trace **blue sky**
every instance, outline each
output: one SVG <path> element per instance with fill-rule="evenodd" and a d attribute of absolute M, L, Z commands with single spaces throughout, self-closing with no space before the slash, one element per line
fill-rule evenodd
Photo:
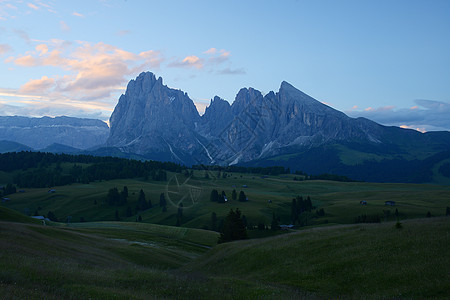
<path fill-rule="evenodd" d="M 277 1 L 140 1 L 135 0 L 97 1 L 16 1 L 0 0 L 0 115 L 49 116 L 64 115 L 108 119 L 128 81 L 143 71 L 150 71 L 163 78 L 166 85 L 186 91 L 201 112 L 215 94 L 231 102 L 241 87 L 253 87 L 265 93 L 278 90 L 281 82 L 285 80 L 309 95 L 353 117 L 364 116 L 383 124 L 400 126 L 423 130 L 450 130 L 450 1 L 379 0 L 375 1 L 300 1 L 289 0 Z"/>

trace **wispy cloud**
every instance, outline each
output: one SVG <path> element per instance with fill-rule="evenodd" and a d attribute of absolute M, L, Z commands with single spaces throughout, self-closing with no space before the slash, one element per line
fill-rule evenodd
<path fill-rule="evenodd" d="M 60 27 L 62 31 L 66 32 L 70 31 L 70 27 L 67 24 L 67 23 L 62 20 L 60 22 Z"/>
<path fill-rule="evenodd" d="M 21 99 L 17 107 L 29 106 L 38 107 L 44 106 L 51 110 L 52 103 L 58 103 L 59 107 L 69 107 L 87 112 L 97 109 L 101 109 L 103 115 L 109 115 L 115 100 L 120 93 L 124 91 L 124 87 L 130 76 L 134 76 L 144 70 L 157 69 L 164 59 L 160 52 L 151 50 L 138 53 L 133 53 L 102 42 L 95 44 L 82 41 L 73 44 L 57 39 L 49 41 L 40 41 L 33 50 L 9 58 L 4 61 L 24 68 L 43 66 L 49 66 L 56 67 L 55 73 L 43 75 L 39 79 L 34 78 L 27 81 L 18 90 L 10 90 L 6 95 L 4 91 L 0 95 L 8 98 L 8 102 L 3 103 L 11 105 L 16 99 Z M 103 103 L 101 108 L 98 103 Z"/>
<path fill-rule="evenodd" d="M 89 102 L 68 98 L 61 94 L 57 93 L 52 93 L 45 95 L 39 94 L 27 93 L 23 90 L 7 89 L 0 89 L 0 110 L 3 115 L 11 116 L 18 115 L 34 117 L 49 116 L 57 116 L 66 115 L 70 111 L 72 115 L 80 117 L 95 118 L 107 121 L 112 111 L 112 107 L 110 103 L 103 101 L 91 101 Z"/>
<path fill-rule="evenodd" d="M 12 49 L 9 45 L 5 44 L 0 44 L 0 55 L 3 55 L 12 50 Z"/>
<path fill-rule="evenodd" d="M 19 37 L 24 40 L 27 44 L 31 44 L 31 40 L 28 33 L 26 31 L 19 29 L 14 29 L 13 32 Z"/>
<path fill-rule="evenodd" d="M 231 57 L 231 52 L 224 49 L 210 48 L 199 55 L 191 55 L 186 57 L 182 59 L 177 59 L 168 64 L 168 67 L 183 68 L 191 69 L 204 70 L 212 74 L 225 75 L 239 75 L 247 73 L 243 68 L 232 68 L 230 59 Z"/>
<path fill-rule="evenodd" d="M 204 59 L 202 59 L 194 55 L 192 55 L 185 57 L 183 60 L 179 61 L 174 61 L 169 64 L 168 67 L 188 68 L 191 68 L 202 69 L 204 65 Z"/>
<path fill-rule="evenodd" d="M 421 131 L 450 130 L 450 103 L 441 101 L 419 99 L 421 100 L 415 100 L 415 105 L 409 108 L 397 108 L 393 106 L 389 106 L 374 108 L 370 107 L 363 110 L 359 110 L 353 109 L 345 113 L 353 117 L 364 117 L 385 125 L 401 126 L 404 128 L 411 128 Z"/>
<path fill-rule="evenodd" d="M 119 36 L 125 36 L 130 34 L 132 32 L 129 30 L 119 30 L 116 34 Z"/>
<path fill-rule="evenodd" d="M 80 13 L 76 12 L 73 12 L 72 15 L 75 16 L 79 17 L 84 18 L 84 15 Z"/>
<path fill-rule="evenodd" d="M 213 64 L 220 64 L 225 62 L 229 60 L 231 54 L 230 51 L 228 51 L 224 49 L 219 50 L 215 48 L 211 48 L 204 52 L 203 53 L 209 56 L 208 59 L 208 63 Z"/>
<path fill-rule="evenodd" d="M 50 78 L 46 76 L 42 76 L 42 78 L 41 79 L 31 80 L 25 84 L 20 88 L 21 91 L 25 93 L 44 93 L 46 92 L 53 87 L 55 83 L 55 79 L 54 78 Z"/>
<path fill-rule="evenodd" d="M 27 3 L 27 6 L 32 9 L 37 10 L 40 8 L 36 5 L 32 3 Z"/>
<path fill-rule="evenodd" d="M 245 69 L 241 68 L 233 69 L 229 68 L 225 68 L 218 71 L 217 70 L 217 74 L 222 75 L 241 75 L 246 74 L 246 73 Z"/>

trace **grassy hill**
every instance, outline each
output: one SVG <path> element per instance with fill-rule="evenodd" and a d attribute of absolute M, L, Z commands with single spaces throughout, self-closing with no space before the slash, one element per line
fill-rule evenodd
<path fill-rule="evenodd" d="M 0 221 L 15 222 L 25 223 L 36 224 L 41 224 L 42 221 L 34 219 L 28 216 L 22 214 L 16 211 L 0 206 Z"/>
<path fill-rule="evenodd" d="M 7 299 L 150 299 L 184 299 L 188 298 L 203 299 L 219 298 L 224 299 L 324 299 L 328 298 L 357 299 L 447 299 L 449 287 L 448 266 L 450 262 L 448 252 L 450 224 L 448 217 L 403 221 L 401 230 L 394 227 L 394 223 L 334 226 L 309 229 L 275 237 L 216 245 L 210 249 L 218 235 L 209 231 L 138 223 L 108 222 L 47 226 L 0 221 L 0 294 Z"/>
<path fill-rule="evenodd" d="M 237 282 L 251 282 L 265 286 L 284 286 L 299 291 L 305 295 L 320 295 L 320 298 L 383 299 L 447 299 L 450 286 L 448 267 L 450 263 L 450 256 L 448 252 L 450 225 L 449 218 L 440 219 L 420 219 L 403 222 L 401 229 L 396 228 L 393 223 L 370 225 L 335 226 L 324 228 L 316 228 L 270 238 L 236 242 L 220 245 L 186 267 L 189 272 L 201 271 L 218 276 L 225 280 L 233 280 Z"/>
<path fill-rule="evenodd" d="M 86 221 L 114 221 L 116 209 L 121 220 L 135 222 L 139 214 L 144 222 L 175 226 L 178 204 L 182 198 L 184 204 L 182 223 L 183 227 L 211 229 L 211 214 L 215 211 L 219 220 L 225 217 L 231 208 L 239 208 L 246 217 L 251 227 L 262 223 L 269 227 L 274 212 L 282 224 L 291 224 L 291 203 L 293 198 L 299 195 L 304 197 L 310 196 L 314 207 L 307 220 L 308 225 L 316 225 L 336 223 L 341 224 L 353 223 L 359 215 L 378 215 L 382 221 L 396 221 L 395 210 L 399 212 L 400 219 L 423 218 L 429 211 L 432 216 L 441 216 L 445 214 L 450 194 L 450 186 L 415 184 L 392 184 L 324 181 L 322 180 L 294 181 L 294 175 L 268 176 L 234 173 L 224 178 L 212 171 L 206 180 L 203 171 L 195 171 L 193 178 L 176 173 L 168 173 L 168 182 L 146 180 L 142 178 L 105 181 L 54 187 L 55 193 L 48 193 L 49 188 L 31 189 L 8 196 L 11 200 L 1 205 L 28 214 L 46 215 L 50 211 L 54 212 L 60 221 L 67 222 L 69 215 L 71 223 Z M 128 204 L 120 206 L 109 206 L 105 200 L 109 189 L 116 187 L 120 190 L 126 185 L 129 189 Z M 143 211 L 136 210 L 139 192 L 142 188 L 147 200 L 151 200 L 153 207 Z M 212 188 L 225 192 L 229 201 L 223 204 L 209 201 Z M 239 202 L 230 198 L 234 188 L 238 192 L 244 191 L 248 198 L 249 202 Z M 160 193 L 164 193 L 168 203 L 166 213 L 159 206 Z M 322 208 L 326 211 L 324 216 L 318 217 L 314 211 Z M 384 205 L 387 200 L 396 202 L 396 206 L 392 207 Z M 132 211 L 132 217 L 125 216 L 128 206 Z M 362 200 L 367 202 L 366 206 L 359 205 Z"/>

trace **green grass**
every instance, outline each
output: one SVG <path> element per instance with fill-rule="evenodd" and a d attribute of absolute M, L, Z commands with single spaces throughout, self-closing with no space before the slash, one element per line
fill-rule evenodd
<path fill-rule="evenodd" d="M 79 224 L 71 226 L 46 226 L 20 223 L 0 222 L 0 295 L 6 299 L 184 299 L 188 298 L 201 299 L 369 299 L 446 299 L 450 288 L 448 247 L 450 240 L 450 218 L 429 218 L 403 221 L 401 230 L 394 227 L 394 223 L 354 225 L 341 225 L 307 229 L 273 237 L 216 245 L 209 249 L 217 235 L 207 231 L 147 224 L 108 222 Z"/>
<path fill-rule="evenodd" d="M 42 223 L 42 221 L 31 218 L 16 211 L 0 206 L 0 221 L 17 222 L 23 223 L 40 224 Z"/>
<path fill-rule="evenodd" d="M 231 278 L 274 286 L 283 286 L 317 295 L 321 298 L 366 299 L 447 299 L 450 288 L 448 268 L 450 264 L 450 255 L 447 248 L 450 243 L 450 222 L 449 218 L 431 219 L 404 221 L 402 229 L 396 229 L 393 223 L 370 225 L 351 225 L 316 228 L 270 238 L 236 242 L 220 245 L 184 268 L 190 272 L 203 271 L 211 275 L 215 274 L 225 281 Z"/>
<path fill-rule="evenodd" d="M 2 205 L 23 213 L 46 215 L 49 211 L 53 211 L 60 221 L 67 222 L 67 217 L 71 215 L 71 222 L 79 222 L 82 218 L 86 221 L 114 221 L 116 208 L 122 221 L 135 222 L 137 217 L 135 209 L 140 188 L 144 190 L 147 199 L 151 200 L 153 208 L 138 213 L 142 217 L 144 222 L 172 226 L 176 224 L 177 205 L 180 198 L 186 196 L 183 201 L 184 206 L 182 223 L 183 227 L 200 228 L 211 228 L 211 213 L 215 211 L 219 220 L 225 217 L 230 209 L 239 208 L 246 217 L 249 223 L 255 226 L 259 223 L 270 225 L 273 212 L 280 218 L 282 224 L 290 224 L 290 207 L 292 198 L 298 195 L 310 196 L 316 209 L 324 208 L 326 216 L 318 218 L 312 211 L 308 224 L 317 225 L 328 223 L 351 224 L 360 214 L 379 215 L 383 221 L 395 221 L 395 208 L 399 211 L 401 219 L 420 218 L 425 216 L 429 210 L 433 216 L 444 216 L 450 193 L 450 186 L 440 185 L 414 184 L 348 183 L 316 180 L 312 181 L 293 181 L 294 175 L 272 176 L 265 178 L 255 175 L 237 173 L 227 178 L 214 178 L 215 173 L 208 179 L 203 178 L 203 171 L 196 171 L 196 177 L 188 181 L 189 186 L 182 187 L 179 194 L 173 194 L 174 174 L 169 174 L 169 182 L 146 181 L 138 179 L 116 180 L 55 187 L 56 193 L 48 193 L 48 189 L 26 189 L 25 193 L 18 193 L 8 196 L 12 200 Z M 107 191 L 114 186 L 120 190 L 126 185 L 129 190 L 128 205 L 133 209 L 133 216 L 126 218 L 126 206 L 108 206 L 105 202 Z M 226 192 L 230 201 L 224 204 L 213 203 L 208 200 L 212 189 Z M 243 203 L 231 200 L 232 189 L 244 190 L 250 201 Z M 159 205 L 159 197 L 163 192 L 168 200 L 168 211 L 163 213 Z M 384 207 L 384 201 L 391 200 L 398 202 L 395 207 Z M 183 175 L 177 174 L 181 186 L 186 179 Z M 190 197 L 192 186 L 196 193 L 193 202 Z M 367 201 L 367 206 L 360 206 L 361 199 Z M 389 211 L 389 216 L 385 219 L 383 211 Z"/>

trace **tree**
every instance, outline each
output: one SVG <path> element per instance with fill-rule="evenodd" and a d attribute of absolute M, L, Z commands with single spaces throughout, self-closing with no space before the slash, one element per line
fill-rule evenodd
<path fill-rule="evenodd" d="M 115 211 L 115 220 L 118 221 L 120 220 L 119 213 L 117 209 Z"/>
<path fill-rule="evenodd" d="M 241 213 L 237 207 L 236 212 L 231 209 L 223 223 L 220 236 L 218 242 L 219 243 L 223 243 L 232 241 L 236 240 L 247 239 L 247 232 L 241 218 Z"/>
<path fill-rule="evenodd" d="M 237 200 L 237 193 L 235 189 L 233 189 L 232 194 L 232 198 L 234 201 Z"/>
<path fill-rule="evenodd" d="M 447 206 L 446 209 L 446 216 L 449 216 L 450 214 L 450 207 Z"/>
<path fill-rule="evenodd" d="M 150 198 L 149 197 L 147 204 L 148 202 L 148 208 L 152 208 L 153 206 Z"/>
<path fill-rule="evenodd" d="M 55 214 L 51 211 L 49 211 L 47 215 L 47 218 L 51 220 L 51 221 L 58 222 L 58 220 Z"/>
<path fill-rule="evenodd" d="M 16 193 L 16 188 L 13 184 L 9 183 L 8 183 L 4 189 L 4 194 L 5 196 L 8 195 Z"/>
<path fill-rule="evenodd" d="M 217 214 L 214 212 L 212 212 L 211 215 L 211 230 L 216 231 L 217 231 Z"/>
<path fill-rule="evenodd" d="M 272 231 L 273 230 L 277 230 L 280 229 L 279 222 L 279 218 L 276 217 L 274 212 L 273 214 L 271 226 Z"/>
<path fill-rule="evenodd" d="M 182 221 L 183 209 L 183 204 L 181 201 L 178 206 L 177 215 L 177 221 L 176 226 L 180 226 Z"/>
<path fill-rule="evenodd" d="M 222 191 L 220 195 L 218 197 L 218 203 L 225 203 L 226 201 L 225 202 L 226 195 L 224 191 Z"/>
<path fill-rule="evenodd" d="M 292 199 L 291 208 L 291 221 L 295 226 L 295 224 L 298 220 L 298 213 L 297 202 L 296 198 L 294 198 Z"/>
<path fill-rule="evenodd" d="M 219 198 L 219 195 L 217 190 L 213 189 L 211 192 L 210 197 L 210 201 L 213 202 L 218 202 Z"/>
<path fill-rule="evenodd" d="M 119 204 L 120 200 L 120 195 L 117 188 L 115 187 L 111 189 L 110 188 L 108 192 L 106 202 L 107 200 L 108 205 L 115 205 Z"/>
<path fill-rule="evenodd" d="M 126 217 L 131 217 L 132 215 L 132 210 L 130 206 L 127 206 L 126 213 Z"/>
<path fill-rule="evenodd" d="M 239 196 L 239 200 L 240 202 L 244 202 L 247 201 L 247 198 L 244 192 L 242 191 L 240 191 Z"/>
<path fill-rule="evenodd" d="M 122 192 L 120 194 L 120 204 L 123 205 L 127 202 L 128 196 L 128 190 L 127 186 L 124 186 Z"/>
<path fill-rule="evenodd" d="M 245 215 L 242 215 L 242 222 L 245 228 L 248 228 L 248 223 L 247 219 Z"/>
<path fill-rule="evenodd" d="M 148 205 L 146 199 L 145 194 L 142 189 L 141 189 L 139 193 L 138 200 L 138 209 L 142 211 L 147 209 L 148 207 Z"/>
<path fill-rule="evenodd" d="M 164 193 L 161 193 L 160 195 L 160 199 L 159 204 L 162 209 L 162 212 L 166 212 L 167 210 L 166 204 L 167 206 L 167 204 Z"/>

